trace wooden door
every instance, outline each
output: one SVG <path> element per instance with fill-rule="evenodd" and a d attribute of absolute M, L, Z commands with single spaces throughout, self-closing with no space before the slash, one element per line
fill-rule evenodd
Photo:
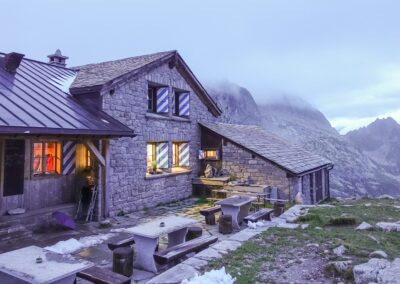
<path fill-rule="evenodd" d="M 24 180 L 25 154 L 25 141 L 16 139 L 7 139 L 3 141 L 1 160 L 2 164 L 1 170 L 2 184 L 1 186 L 2 190 L 1 195 L 2 199 L 0 211 L 3 213 L 10 209 L 18 208 L 23 206 Z"/>

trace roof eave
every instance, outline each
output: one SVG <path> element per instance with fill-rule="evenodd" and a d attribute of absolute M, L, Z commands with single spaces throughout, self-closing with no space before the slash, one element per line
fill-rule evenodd
<path fill-rule="evenodd" d="M 133 137 L 138 136 L 132 131 L 104 131 L 82 130 L 68 129 L 46 128 L 19 127 L 3 127 L 7 129 L 0 128 L 0 136 L 14 136 L 18 135 L 29 136 L 45 136 L 49 135 L 60 136 L 89 136 L 110 137 L 108 138 L 115 137 Z"/>

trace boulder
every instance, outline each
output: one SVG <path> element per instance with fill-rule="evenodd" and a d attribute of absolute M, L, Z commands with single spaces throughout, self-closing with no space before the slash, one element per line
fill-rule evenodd
<path fill-rule="evenodd" d="M 335 261 L 330 263 L 335 269 L 337 272 L 342 273 L 347 270 L 351 266 L 352 262 L 351 260 L 346 260 L 348 261 Z"/>
<path fill-rule="evenodd" d="M 396 222 L 380 222 L 376 224 L 376 226 L 384 231 L 389 232 L 400 232 L 400 223 Z"/>
<path fill-rule="evenodd" d="M 353 267 L 353 271 L 354 279 L 356 284 L 367 284 L 373 282 L 377 282 L 377 277 L 379 272 L 383 269 L 390 265 L 390 262 L 384 259 L 380 259 L 375 258 L 371 259 L 366 263 L 360 264 Z"/>
<path fill-rule="evenodd" d="M 385 259 L 381 259 L 373 258 L 366 263 L 357 265 L 353 268 L 354 279 L 356 284 L 378 283 L 387 284 L 392 284 L 399 283 L 400 271 L 400 258 L 396 258 L 392 263 Z"/>
<path fill-rule="evenodd" d="M 366 222 L 362 222 L 355 230 L 369 230 L 373 229 L 373 226 Z"/>
<path fill-rule="evenodd" d="M 388 256 L 384 251 L 380 250 L 377 250 L 372 252 L 369 255 L 370 258 L 385 258 L 385 260 Z"/>
<path fill-rule="evenodd" d="M 391 200 L 395 199 L 393 196 L 386 194 L 384 194 L 379 196 L 376 198 L 381 199 L 393 199 Z"/>
<path fill-rule="evenodd" d="M 333 248 L 333 253 L 337 255 L 337 256 L 341 256 L 345 253 L 346 249 L 343 245 L 341 245 L 339 246 L 334 249 Z"/>
<path fill-rule="evenodd" d="M 392 284 L 399 283 L 400 273 L 400 258 L 397 258 L 387 267 L 379 272 L 377 278 L 377 282 L 379 283 Z"/>

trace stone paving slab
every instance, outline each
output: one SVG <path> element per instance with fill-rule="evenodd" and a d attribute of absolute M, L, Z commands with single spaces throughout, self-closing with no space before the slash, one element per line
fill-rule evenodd
<path fill-rule="evenodd" d="M 232 251 L 236 250 L 237 248 L 241 246 L 241 242 L 237 241 L 229 240 L 225 240 L 212 245 L 211 248 L 212 248 L 223 254 Z"/>
<path fill-rule="evenodd" d="M 177 284 L 182 282 L 182 280 L 187 279 L 193 278 L 198 272 L 194 267 L 182 263 L 177 265 L 163 273 L 157 276 L 150 280 L 147 284 Z"/>
<path fill-rule="evenodd" d="M 212 248 L 208 248 L 193 256 L 199 259 L 209 261 L 213 259 L 221 258 L 222 257 L 221 253 L 216 250 Z"/>

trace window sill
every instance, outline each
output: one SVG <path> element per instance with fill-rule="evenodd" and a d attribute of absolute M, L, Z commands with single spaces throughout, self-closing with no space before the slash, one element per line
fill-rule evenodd
<path fill-rule="evenodd" d="M 180 175 L 193 173 L 191 169 L 181 169 L 176 171 L 173 170 L 173 172 L 169 172 L 158 174 L 154 174 L 154 175 L 146 173 L 145 180 L 149 180 L 163 178 Z"/>
<path fill-rule="evenodd" d="M 32 179 L 47 179 L 58 178 L 62 176 L 61 174 L 41 174 L 35 175 L 33 174 L 31 175 Z"/>
<path fill-rule="evenodd" d="M 153 113 L 146 113 L 145 116 L 148 119 L 168 120 L 173 121 L 186 122 L 190 122 L 192 121 L 188 118 L 181 117 L 177 116 L 166 116 L 161 114 Z"/>

